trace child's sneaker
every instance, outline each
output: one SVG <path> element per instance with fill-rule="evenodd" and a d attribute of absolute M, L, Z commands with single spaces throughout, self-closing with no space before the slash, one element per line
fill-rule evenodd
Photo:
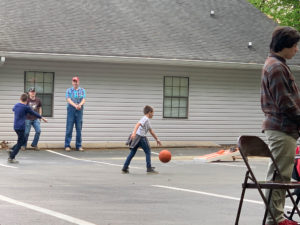
<path fill-rule="evenodd" d="M 6 150 L 7 153 L 10 159 L 11 155 L 11 154 L 13 150 L 12 149 L 8 149 L 9 150 Z"/>
<path fill-rule="evenodd" d="M 286 219 L 285 220 L 280 222 L 280 223 L 277 224 L 279 225 L 298 225 L 298 223 L 294 221 Z"/>
<path fill-rule="evenodd" d="M 20 162 L 15 159 L 8 158 L 8 163 L 15 163 L 16 164 Z"/>
<path fill-rule="evenodd" d="M 286 219 L 285 220 L 277 224 L 280 225 L 298 225 L 298 223 L 294 221 Z"/>
<path fill-rule="evenodd" d="M 151 168 L 147 168 L 147 173 L 157 173 L 159 172 L 155 170 L 155 167 L 149 167 Z"/>
<path fill-rule="evenodd" d="M 126 174 L 129 173 L 129 168 L 122 168 L 122 173 Z"/>
<path fill-rule="evenodd" d="M 39 146 L 32 146 L 34 151 L 39 151 L 41 150 L 37 147 Z"/>

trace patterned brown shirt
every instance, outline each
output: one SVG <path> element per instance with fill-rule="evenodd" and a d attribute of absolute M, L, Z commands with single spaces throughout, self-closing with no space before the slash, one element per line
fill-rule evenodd
<path fill-rule="evenodd" d="M 295 79 L 286 63 L 285 59 L 274 54 L 270 54 L 266 60 L 262 71 L 261 90 L 261 108 L 265 115 L 265 119 L 262 126 L 263 131 L 266 130 L 276 130 L 284 132 L 289 134 L 298 139 L 298 135 L 300 126 L 300 97 L 298 88 L 295 82 Z"/>
<path fill-rule="evenodd" d="M 32 110 L 38 113 L 39 113 L 40 108 L 42 107 L 42 103 L 40 99 L 37 97 L 36 96 L 35 100 L 32 100 L 29 96 L 28 98 L 27 105 L 29 105 Z M 37 119 L 37 117 L 33 115 L 29 114 L 27 114 L 26 119 L 29 120 L 33 120 Z"/>

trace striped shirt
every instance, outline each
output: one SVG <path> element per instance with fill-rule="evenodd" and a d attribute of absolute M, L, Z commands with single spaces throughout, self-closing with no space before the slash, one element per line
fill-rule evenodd
<path fill-rule="evenodd" d="M 300 123 L 300 97 L 298 88 L 295 82 L 295 79 L 286 63 L 285 59 L 274 54 L 270 54 L 266 60 L 262 71 L 261 90 L 261 108 L 265 115 L 265 119 L 262 126 L 262 130 L 276 130 L 284 132 L 291 135 L 296 138 L 298 138 L 299 127 Z"/>
<path fill-rule="evenodd" d="M 86 94 L 85 89 L 84 89 L 80 87 L 79 86 L 77 90 L 72 87 L 73 88 L 68 88 L 66 92 L 66 99 L 70 98 L 75 104 L 79 104 L 82 100 L 82 99 L 86 98 Z"/>

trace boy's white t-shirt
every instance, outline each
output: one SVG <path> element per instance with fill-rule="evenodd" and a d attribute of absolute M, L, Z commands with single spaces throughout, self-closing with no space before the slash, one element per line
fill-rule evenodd
<path fill-rule="evenodd" d="M 145 135 L 146 137 L 146 135 L 150 128 L 151 130 L 152 128 L 150 123 L 150 119 L 146 116 L 145 116 L 141 118 L 139 122 L 140 124 L 141 122 L 141 124 L 138 129 L 136 133 L 137 134 L 144 137 Z"/>

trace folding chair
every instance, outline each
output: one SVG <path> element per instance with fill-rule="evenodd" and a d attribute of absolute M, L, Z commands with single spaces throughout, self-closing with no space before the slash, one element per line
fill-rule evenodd
<path fill-rule="evenodd" d="M 300 151 L 300 147 L 298 146 L 296 150 L 296 154 L 294 167 L 293 169 L 292 178 L 297 181 L 300 182 L 300 154 L 299 156 Z M 296 202 L 297 206 L 298 205 L 300 201 L 300 188 L 296 188 L 291 194 L 297 197 L 295 202 Z M 290 220 L 292 220 L 295 213 L 296 208 L 294 206 L 292 210 L 293 211 L 288 211 L 286 215 L 285 213 L 285 217 L 289 219 Z M 288 195 L 285 197 L 289 197 Z M 290 215 L 287 215 L 288 214 Z"/>
<path fill-rule="evenodd" d="M 238 225 L 245 193 L 246 189 L 257 189 L 266 207 L 262 224 L 264 225 L 266 220 L 267 213 L 269 212 L 274 222 L 274 224 L 278 225 L 273 214 L 270 209 L 269 204 L 272 194 L 272 189 L 283 189 L 287 190 L 288 195 L 290 198 L 299 216 L 300 215 L 299 210 L 295 201 L 289 189 L 300 188 L 300 182 L 285 182 L 275 181 L 276 176 L 282 177 L 282 176 L 274 159 L 271 152 L 268 147 L 266 143 L 258 137 L 254 136 L 241 136 L 238 140 L 238 146 L 242 157 L 247 168 L 245 175 L 244 181 L 242 185 L 242 191 L 238 210 L 236 218 L 235 225 Z M 275 169 L 273 176 L 272 181 L 257 181 L 256 177 L 248 161 L 248 156 L 256 156 L 269 157 L 273 161 Z M 270 189 L 270 194 L 267 200 L 263 193 L 261 189 Z"/>

